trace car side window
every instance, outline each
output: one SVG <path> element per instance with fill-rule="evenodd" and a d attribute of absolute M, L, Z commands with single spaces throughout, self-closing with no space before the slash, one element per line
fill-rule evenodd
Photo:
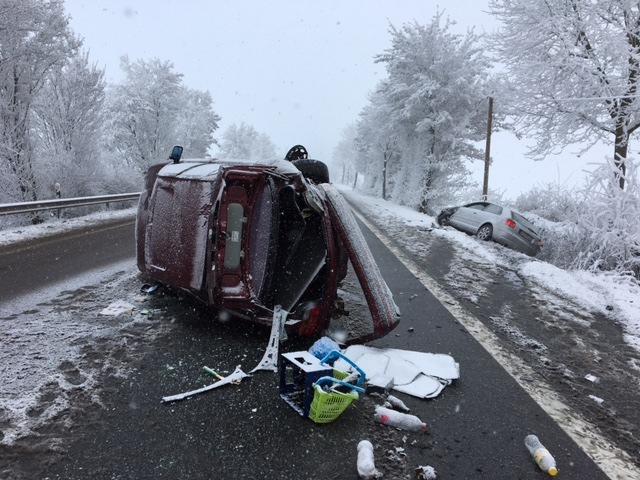
<path fill-rule="evenodd" d="M 503 208 L 497 205 L 493 204 L 488 204 L 484 210 L 485 211 L 493 214 L 500 215 L 502 214 Z"/>
<path fill-rule="evenodd" d="M 486 204 L 484 203 L 472 203 L 465 206 L 468 208 L 479 210 L 483 210 L 485 208 Z"/>

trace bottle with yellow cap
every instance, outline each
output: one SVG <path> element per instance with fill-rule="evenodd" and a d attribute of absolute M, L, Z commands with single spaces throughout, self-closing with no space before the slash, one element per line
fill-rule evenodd
<path fill-rule="evenodd" d="M 527 448 L 540 468 L 551 476 L 555 476 L 558 472 L 555 459 L 543 445 L 542 445 L 537 436 L 533 435 L 527 435 L 525 439 L 525 444 Z"/>

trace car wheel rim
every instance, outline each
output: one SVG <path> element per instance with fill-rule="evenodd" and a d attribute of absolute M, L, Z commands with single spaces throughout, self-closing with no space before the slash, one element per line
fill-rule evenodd
<path fill-rule="evenodd" d="M 487 227 L 482 227 L 478 232 L 477 237 L 481 240 L 488 240 L 490 237 L 490 229 Z"/>

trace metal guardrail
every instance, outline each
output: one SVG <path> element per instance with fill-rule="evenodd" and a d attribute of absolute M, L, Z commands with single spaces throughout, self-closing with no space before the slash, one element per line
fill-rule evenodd
<path fill-rule="evenodd" d="M 138 200 L 141 192 L 129 193 L 87 197 L 81 197 L 66 199 L 58 199 L 29 202 L 4 204 L 0 204 L 0 215 L 14 214 L 36 212 L 36 211 L 58 209 L 90 205 L 96 204 Z"/>

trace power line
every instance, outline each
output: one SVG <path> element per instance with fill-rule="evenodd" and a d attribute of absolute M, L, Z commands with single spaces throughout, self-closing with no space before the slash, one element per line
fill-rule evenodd
<path fill-rule="evenodd" d="M 634 98 L 640 98 L 640 95 L 624 95 L 620 96 L 612 96 L 590 97 L 568 98 L 544 98 L 538 97 L 537 100 L 558 101 L 580 101 L 603 100 L 625 99 Z"/>

